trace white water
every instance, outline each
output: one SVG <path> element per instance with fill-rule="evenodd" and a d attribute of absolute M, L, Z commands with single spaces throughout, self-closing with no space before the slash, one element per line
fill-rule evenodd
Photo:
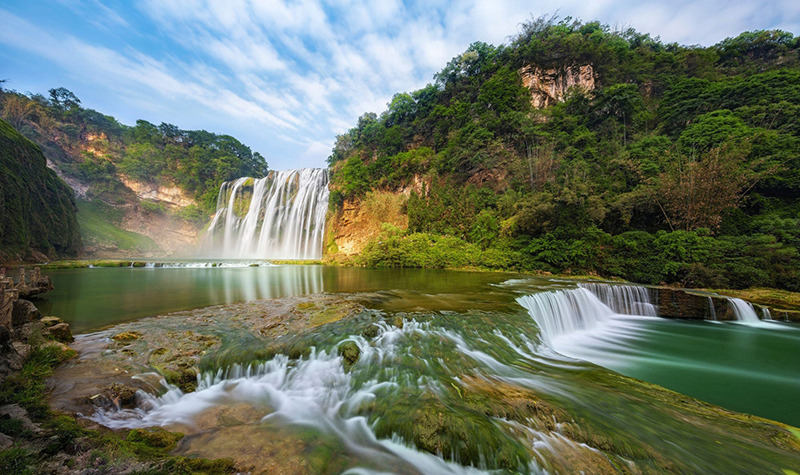
<path fill-rule="evenodd" d="M 308 358 L 294 361 L 281 354 L 260 365 L 238 366 L 199 376 L 197 391 L 185 394 L 178 388 L 161 381 L 169 390 L 159 398 L 139 390 L 137 409 L 98 409 L 91 419 L 113 429 L 179 425 L 193 426 L 196 418 L 206 411 L 218 406 L 245 403 L 264 408 L 268 414 L 262 419 L 280 424 L 312 427 L 326 434 L 335 436 L 345 444 L 349 452 L 378 466 L 397 467 L 399 462 L 411 468 L 408 472 L 455 474 L 484 473 L 474 467 L 466 467 L 414 449 L 398 438 L 378 439 L 364 417 L 355 415 L 360 406 L 378 397 L 382 391 L 393 391 L 400 383 L 389 362 L 388 372 L 395 375 L 387 381 L 367 381 L 361 384 L 355 383 L 353 371 L 346 373 L 341 356 L 313 351 Z M 413 335 L 421 336 L 432 333 L 428 324 L 420 324 L 412 320 L 404 322 L 403 329 L 379 324 L 379 334 L 370 342 L 358 335 L 348 339 L 357 343 L 363 352 L 356 366 L 371 365 L 397 356 L 399 341 Z M 344 472 L 363 474 L 384 473 L 359 467 Z M 426 381 L 418 380 L 412 384 L 427 385 Z"/>
<path fill-rule="evenodd" d="M 732 307 L 737 321 L 746 324 L 758 324 L 760 321 L 752 304 L 739 298 L 728 298 L 728 302 Z"/>
<path fill-rule="evenodd" d="M 222 184 L 218 197 L 216 212 L 201 245 L 201 254 L 221 258 L 244 259 L 321 259 L 329 191 L 327 169 L 306 169 L 274 171 L 262 179 L 243 178 Z"/>
<path fill-rule="evenodd" d="M 654 318 L 656 313 L 650 292 L 644 287 L 598 284 L 589 284 L 578 288 L 536 293 L 518 298 L 517 302 L 528 310 L 541 332 L 540 337 L 545 346 L 565 356 L 592 361 L 598 364 L 605 365 L 603 348 L 619 345 L 622 340 L 641 338 L 641 329 L 640 320 Z M 603 302 L 594 292 L 606 299 L 610 306 Z M 616 312 L 614 307 L 627 313 Z M 595 291 L 590 293 L 589 288 Z"/>
<path fill-rule="evenodd" d="M 580 283 L 578 287 L 586 289 L 593 293 L 602 302 L 616 313 L 630 315 L 650 316 L 654 317 L 657 316 L 657 306 L 653 303 L 655 299 L 655 293 L 649 289 L 645 287 L 633 285 L 621 285 L 597 283 Z"/>
<path fill-rule="evenodd" d="M 708 306 L 709 310 L 709 313 L 713 321 L 717 321 L 716 311 L 714 305 L 713 300 L 711 297 L 707 297 Z"/>

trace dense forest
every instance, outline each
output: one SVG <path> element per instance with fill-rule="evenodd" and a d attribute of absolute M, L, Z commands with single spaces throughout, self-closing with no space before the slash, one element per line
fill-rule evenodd
<path fill-rule="evenodd" d="M 50 89 L 48 97 L 38 94 L 25 94 L 0 88 L 0 116 L 20 132 L 40 146 L 49 160 L 66 176 L 89 185 L 87 199 L 97 199 L 114 206 L 127 191 L 119 178 L 124 177 L 138 181 L 168 186 L 178 186 L 197 201 L 198 206 L 184 211 L 196 219 L 203 220 L 214 210 L 217 193 L 222 182 L 243 176 L 264 177 L 268 170 L 265 158 L 229 135 L 219 135 L 202 130 L 182 130 L 173 124 L 163 123 L 157 126 L 144 120 L 138 120 L 135 126 L 124 126 L 114 118 L 81 106 L 81 101 L 70 91 L 64 88 Z"/>
<path fill-rule="evenodd" d="M 526 23 L 508 45 L 473 44 L 435 75 L 434 82 L 419 90 L 395 95 L 384 112 L 363 114 L 355 127 L 338 137 L 329 160 L 333 170 L 331 204 L 335 208 L 377 190 L 399 190 L 420 183 L 405 204 L 409 225 L 408 230 L 385 226 L 383 236 L 369 244 L 358 260 L 365 265 L 423 267 L 468 266 L 534 271 L 595 273 L 645 283 L 676 283 L 688 286 L 721 287 L 771 286 L 800 291 L 800 38 L 783 31 L 750 31 L 708 47 L 673 45 L 631 29 L 617 31 L 599 23 L 544 17 Z M 556 98 L 535 91 L 578 76 L 587 78 Z"/>
<path fill-rule="evenodd" d="M 7 122 L 0 120 L 0 261 L 28 259 L 41 260 L 65 255 L 72 256 L 77 255 L 81 246 L 73 191 L 48 167 L 39 147 L 15 131 Z"/>

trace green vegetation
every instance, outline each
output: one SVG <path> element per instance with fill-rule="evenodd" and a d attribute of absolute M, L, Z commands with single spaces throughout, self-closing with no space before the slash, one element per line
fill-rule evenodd
<path fill-rule="evenodd" d="M 338 137 L 329 161 L 333 169 L 331 206 L 336 209 L 347 199 L 361 199 L 373 189 L 394 190 L 424 182 L 406 203 L 408 230 L 388 229 L 365 249 L 357 262 L 371 266 L 455 267 L 468 266 L 534 271 L 593 273 L 647 283 L 668 283 L 719 288 L 774 287 L 800 291 L 800 38 L 781 31 L 747 32 L 708 48 L 668 44 L 633 30 L 615 31 L 600 23 L 551 18 L 529 21 L 508 45 L 473 44 L 435 76 L 435 83 L 412 93 L 396 94 L 383 114 L 364 113 L 355 127 Z M 534 84 L 563 82 L 568 78 L 582 82 L 558 97 L 544 96 Z"/>
<path fill-rule="evenodd" d="M 81 245 L 72 190 L 46 166 L 46 160 L 39 147 L 15 131 L 8 122 L 0 120 L 0 261 L 30 258 L 36 253 L 51 258 L 76 255 Z"/>
<path fill-rule="evenodd" d="M 158 126 L 140 119 L 131 127 L 119 123 L 115 118 L 81 107 L 80 100 L 71 92 L 63 88 L 51 89 L 49 97 L 38 94 L 26 95 L 0 88 L 0 115 L 22 134 L 40 146 L 46 156 L 65 174 L 90 185 L 87 196 L 90 200 L 99 199 L 111 204 L 119 204 L 129 193 L 120 180 L 123 175 L 138 181 L 170 186 L 176 185 L 196 199 L 204 216 L 213 211 L 217 193 L 222 182 L 243 176 L 264 177 L 269 169 L 263 157 L 231 136 L 216 134 L 202 130 L 183 130 L 172 124 L 163 123 Z M 189 219 L 197 219 L 197 210 L 190 212 Z"/>
<path fill-rule="evenodd" d="M 122 229 L 114 224 L 122 218 L 121 213 L 118 209 L 99 200 L 89 202 L 83 201 L 78 201 L 78 218 L 82 240 L 87 245 L 109 245 L 122 250 L 137 250 L 141 252 L 159 249 L 157 244 L 149 237 Z"/>

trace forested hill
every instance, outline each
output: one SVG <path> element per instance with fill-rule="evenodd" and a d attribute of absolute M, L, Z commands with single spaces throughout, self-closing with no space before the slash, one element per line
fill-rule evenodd
<path fill-rule="evenodd" d="M 88 199 L 100 199 L 113 205 L 129 194 L 120 180 L 126 179 L 166 186 L 176 186 L 197 202 L 201 212 L 206 213 L 213 211 L 217 193 L 222 182 L 243 176 L 264 176 L 268 170 L 265 158 L 231 136 L 214 134 L 203 130 L 183 130 L 174 124 L 162 123 L 157 125 L 139 119 L 134 126 L 127 126 L 118 122 L 115 118 L 81 106 L 81 102 L 73 92 L 63 88 L 50 89 L 48 98 L 38 93 L 26 95 L 13 91 L 0 89 L 0 115 L 21 133 L 42 147 L 45 155 L 65 177 L 81 186 L 87 186 Z"/>
<path fill-rule="evenodd" d="M 12 128 L 7 122 L 0 120 L 0 261 L 29 259 L 42 260 L 59 256 L 75 256 L 79 252 L 81 243 L 76 216 L 75 200 L 72 190 L 46 166 L 46 161 L 39 148 Z"/>
<path fill-rule="evenodd" d="M 591 272 L 643 282 L 718 287 L 774 286 L 800 291 L 800 38 L 783 31 L 750 31 L 708 47 L 672 45 L 633 30 L 615 31 L 596 22 L 538 19 L 523 25 L 519 34 L 505 46 L 475 43 L 435 75 L 435 82 L 417 91 L 396 94 L 381 115 L 365 113 L 353 128 L 338 137 L 329 160 L 334 172 L 332 203 L 340 212 L 343 202 L 356 203 L 380 190 L 415 189 L 402 210 L 408 217 L 408 230 L 386 226 L 384 234 L 366 247 L 359 258 L 364 264 L 394 266 L 476 266 L 534 271 Z"/>
<path fill-rule="evenodd" d="M 84 246 L 84 255 L 88 257 L 160 257 L 185 255 L 192 248 L 194 240 L 214 210 L 218 191 L 222 182 L 243 176 L 264 177 L 269 170 L 262 156 L 231 136 L 215 134 L 204 130 L 184 130 L 167 122 L 156 125 L 140 119 L 133 127 L 121 124 L 114 118 L 84 107 L 74 93 L 64 88 L 50 89 L 48 97 L 38 94 L 24 94 L 0 88 L 0 115 L 18 131 L 40 147 L 50 167 L 73 188 L 77 195 L 78 219 Z"/>

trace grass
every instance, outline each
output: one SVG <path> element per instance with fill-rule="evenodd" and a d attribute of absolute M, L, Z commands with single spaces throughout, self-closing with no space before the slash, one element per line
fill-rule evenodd
<path fill-rule="evenodd" d="M 800 293 L 771 288 L 752 288 L 743 290 L 723 289 L 708 289 L 716 293 L 746 300 L 751 302 L 787 310 L 796 310 L 800 311 Z"/>
<path fill-rule="evenodd" d="M 78 218 L 81 236 L 85 244 L 109 245 L 122 250 L 137 250 L 144 251 L 159 250 L 158 245 L 149 237 L 133 232 L 122 229 L 116 225 L 122 217 L 118 209 L 99 201 L 78 201 Z"/>

